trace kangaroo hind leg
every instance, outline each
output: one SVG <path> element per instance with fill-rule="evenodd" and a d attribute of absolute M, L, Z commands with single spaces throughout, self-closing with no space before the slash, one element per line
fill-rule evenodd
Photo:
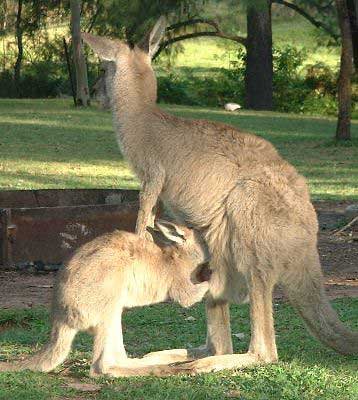
<path fill-rule="evenodd" d="M 122 326 L 121 321 L 121 312 L 117 311 L 111 318 L 101 322 L 94 330 L 94 339 L 92 363 L 90 371 L 90 376 L 95 376 L 103 374 L 106 374 L 110 367 L 119 365 L 125 361 L 127 357 L 123 342 Z"/>

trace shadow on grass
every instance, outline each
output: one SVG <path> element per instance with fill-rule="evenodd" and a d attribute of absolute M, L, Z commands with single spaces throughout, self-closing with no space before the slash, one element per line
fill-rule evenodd
<path fill-rule="evenodd" d="M 333 143 L 333 139 L 336 125 L 336 121 L 333 118 L 301 116 L 269 112 L 249 111 L 244 110 L 237 113 L 232 113 L 216 109 L 212 109 L 180 106 L 165 106 L 164 108 L 177 115 L 193 119 L 208 119 L 230 124 L 235 126 L 244 130 L 250 130 L 266 138 L 271 141 L 293 141 L 312 140 L 318 142 L 325 138 L 328 143 Z M 352 123 L 352 134 L 353 138 L 358 135 L 358 121 Z M 353 143 L 358 144 L 358 139 L 353 139 Z"/>
<path fill-rule="evenodd" d="M 21 179 L 21 186 L 35 188 L 39 187 L 54 188 L 61 188 L 66 189 L 71 188 L 75 189 L 86 188 L 92 188 L 95 186 L 99 188 L 136 188 L 140 187 L 138 182 L 133 176 L 124 176 L 119 174 L 103 175 L 104 174 L 94 176 L 90 173 L 84 174 L 82 170 L 79 176 L 67 174 L 66 175 L 50 174 L 46 172 L 42 174 L 41 171 L 36 171 L 32 174 L 23 172 L 7 172 L 2 174 L 0 180 L 0 186 L 2 190 L 6 190 L 6 184 L 1 182 L 12 182 L 11 188 L 16 187 L 17 180 Z"/>

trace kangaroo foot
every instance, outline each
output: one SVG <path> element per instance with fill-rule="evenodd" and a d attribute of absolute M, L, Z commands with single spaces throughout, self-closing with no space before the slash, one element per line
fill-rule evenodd
<path fill-rule="evenodd" d="M 209 351 L 205 345 L 199 347 L 190 349 L 171 349 L 154 352 L 149 353 L 145 355 L 142 359 L 145 363 L 149 365 L 162 364 L 168 364 L 180 362 L 184 362 L 193 360 L 211 355 Z"/>
<path fill-rule="evenodd" d="M 241 368 L 253 365 L 258 363 L 258 358 L 252 354 L 249 353 L 240 355 L 234 354 L 216 356 L 212 356 L 192 361 L 180 363 L 173 364 L 170 366 L 172 370 L 171 374 L 180 374 L 195 375 L 201 373 L 205 373 L 218 371 L 226 369 L 232 369 Z"/>
<path fill-rule="evenodd" d="M 213 372 L 228 369 L 238 369 L 261 364 L 268 363 L 269 361 L 263 361 L 258 355 L 251 353 L 247 353 L 245 354 L 231 354 L 216 356 L 212 356 L 195 360 L 182 362 L 178 362 L 170 364 L 154 365 L 138 365 L 131 367 L 116 367 L 110 368 L 107 372 L 108 375 L 115 377 L 142 376 L 147 376 L 149 375 L 162 377 L 181 374 L 190 375 Z"/>
<path fill-rule="evenodd" d="M 276 361 L 276 359 L 271 360 L 265 359 L 265 362 L 259 355 L 249 352 L 245 354 L 230 354 L 206 357 L 192 361 L 173 364 L 169 366 L 171 369 L 171 374 L 185 374 L 194 375 L 204 373 L 219 371 L 227 369 L 237 369 L 255 365 L 263 364 Z"/>

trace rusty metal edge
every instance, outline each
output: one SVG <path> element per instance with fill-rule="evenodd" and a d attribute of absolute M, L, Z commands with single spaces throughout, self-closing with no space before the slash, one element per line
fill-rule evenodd
<path fill-rule="evenodd" d="M 107 199 L 113 197 L 117 197 L 116 201 L 122 203 L 134 201 L 137 201 L 139 196 L 139 191 L 130 189 L 41 189 L 37 190 L 4 190 L 0 191 L 0 208 L 30 208 L 45 207 L 68 206 L 93 205 L 100 204 L 106 204 Z"/>
<path fill-rule="evenodd" d="M 11 209 L 5 208 L 1 208 L 0 211 L 0 264 L 6 268 L 11 268 L 12 264 L 12 254 L 11 243 L 9 239 L 8 233 L 8 229 L 11 224 Z"/>

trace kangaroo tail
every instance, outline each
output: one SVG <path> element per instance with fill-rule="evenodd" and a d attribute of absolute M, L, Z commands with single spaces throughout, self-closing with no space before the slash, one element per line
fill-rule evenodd
<path fill-rule="evenodd" d="M 358 332 L 354 332 L 345 327 L 339 319 L 337 314 L 330 304 L 323 285 L 323 277 L 319 260 L 316 253 L 314 259 L 311 258 L 302 268 L 297 268 L 293 271 L 289 271 L 281 283 L 290 301 L 304 320 L 312 334 L 320 340 L 324 344 L 338 352 L 346 355 L 351 354 L 358 354 Z"/>
<path fill-rule="evenodd" d="M 72 342 L 77 332 L 78 331 L 61 322 L 54 322 L 51 333 L 51 339 L 45 346 L 32 356 L 22 361 L 10 363 L 0 363 L 0 372 L 5 371 L 17 371 L 29 369 L 29 370 L 47 372 L 51 371 L 63 362 L 67 357 L 71 349 Z"/>

